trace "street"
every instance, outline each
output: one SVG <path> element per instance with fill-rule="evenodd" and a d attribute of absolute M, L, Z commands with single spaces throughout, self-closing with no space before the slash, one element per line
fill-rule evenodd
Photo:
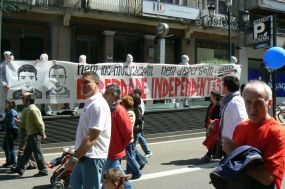
<path fill-rule="evenodd" d="M 143 175 L 140 179 L 131 181 L 135 189 L 156 189 L 160 188 L 167 189 L 213 189 L 214 187 L 209 184 L 209 174 L 218 163 L 214 161 L 206 164 L 199 163 L 199 158 L 203 156 L 207 149 L 201 144 L 204 137 L 195 137 L 195 134 L 193 138 L 173 140 L 166 140 L 159 142 L 154 142 L 149 144 L 154 155 L 149 159 L 149 163 L 143 170 Z M 0 168 L 0 189 L 50 189 L 51 187 L 49 179 L 55 169 L 49 171 L 49 176 L 36 178 L 32 177 L 38 170 L 27 170 L 22 177 L 21 177 L 16 174 L 8 174 L 9 169 Z M 51 154 L 45 154 L 45 160 L 48 161 L 61 155 L 61 152 L 57 153 Z M 124 166 L 125 168 L 125 161 L 123 161 Z"/>

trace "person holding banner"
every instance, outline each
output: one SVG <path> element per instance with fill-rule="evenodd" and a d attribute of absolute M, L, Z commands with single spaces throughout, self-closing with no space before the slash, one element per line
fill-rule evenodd
<path fill-rule="evenodd" d="M 0 118 L 3 117 L 4 113 L 4 106 L 5 100 L 7 96 L 7 92 L 10 88 L 8 82 L 7 83 L 6 72 L 6 65 L 12 62 L 14 57 L 12 53 L 13 52 L 7 51 L 4 52 L 4 56 L 5 60 L 0 64 L 0 95 L 1 93 L 0 102 Z"/>
<path fill-rule="evenodd" d="M 131 54 L 127 54 L 126 59 L 126 63 L 127 65 L 133 63 L 133 56 Z"/>
<path fill-rule="evenodd" d="M 182 60 L 180 64 L 179 62 L 179 65 L 189 65 L 189 57 L 186 55 L 182 55 L 182 59 L 180 60 Z"/>

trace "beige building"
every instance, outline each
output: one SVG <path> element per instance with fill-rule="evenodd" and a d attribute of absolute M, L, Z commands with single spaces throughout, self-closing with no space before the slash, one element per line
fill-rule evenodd
<path fill-rule="evenodd" d="M 63 60 L 77 62 L 79 55 L 86 54 L 88 63 L 109 62 L 124 62 L 127 54 L 132 54 L 135 62 L 157 62 L 159 51 L 159 39 L 156 35 L 156 30 L 159 23 L 168 23 L 169 31 L 165 38 L 166 43 L 165 54 L 165 63 L 178 64 L 181 60 L 181 55 L 186 54 L 190 57 L 190 64 L 206 62 L 215 59 L 223 59 L 227 61 L 229 53 L 228 26 L 226 21 L 227 7 L 226 0 L 22 0 L 4 1 L 2 20 L 2 51 L 7 50 L 14 52 L 16 59 L 36 60 L 42 52 L 46 52 L 51 59 Z M 262 61 L 262 57 L 266 49 L 253 49 L 253 21 L 261 17 L 276 14 L 278 20 L 277 45 L 284 47 L 285 21 L 285 2 L 277 0 L 266 0 L 262 1 L 256 0 L 233 1 L 231 9 L 232 16 L 231 21 L 231 55 L 236 56 L 243 67 L 242 80 L 247 81 L 249 69 L 259 69 Z M 250 13 L 250 23 L 244 24 L 241 20 L 242 13 L 246 8 Z M 212 2 L 215 6 L 215 17 L 210 17 L 208 7 Z"/>

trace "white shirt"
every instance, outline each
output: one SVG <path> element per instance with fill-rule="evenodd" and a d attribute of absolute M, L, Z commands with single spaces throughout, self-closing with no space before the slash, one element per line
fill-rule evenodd
<path fill-rule="evenodd" d="M 100 133 L 94 144 L 84 156 L 91 158 L 102 159 L 107 158 L 110 141 L 111 133 L 111 115 L 109 106 L 106 101 L 103 97 L 101 93 L 98 93 L 86 100 L 83 112 L 80 117 L 77 129 L 76 135 L 75 146 L 76 151 L 80 146 L 82 141 L 86 136 L 89 132 L 89 129 L 95 129 L 100 131 Z"/>
<path fill-rule="evenodd" d="M 143 100 L 141 98 L 141 104 L 140 104 L 142 111 L 142 115 L 144 115 L 145 109 L 145 105 Z"/>
<path fill-rule="evenodd" d="M 248 117 L 245 106 L 243 98 L 239 95 L 240 96 L 235 96 L 228 104 L 225 109 L 223 117 L 223 121 L 222 136 L 225 137 L 232 139 L 232 137 L 234 130 L 238 123 L 239 123 L 244 120 L 248 119 Z"/>

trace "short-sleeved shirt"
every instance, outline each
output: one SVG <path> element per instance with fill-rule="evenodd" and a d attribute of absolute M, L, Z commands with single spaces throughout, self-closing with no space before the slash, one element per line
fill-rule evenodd
<path fill-rule="evenodd" d="M 246 111 L 245 104 L 243 98 L 239 95 L 238 95 L 234 97 L 227 105 L 222 118 L 223 119 L 222 134 L 223 137 L 227 137 L 231 139 L 236 126 L 242 121 L 248 119 L 248 116 Z"/>
<path fill-rule="evenodd" d="M 76 151 L 80 146 L 83 140 L 87 135 L 89 133 L 89 129 L 95 129 L 101 131 L 98 137 L 92 146 L 89 150 L 84 156 L 87 157 L 97 159 L 106 159 L 108 154 L 109 144 L 110 146 L 111 128 L 111 115 L 109 106 L 106 101 L 103 97 L 101 93 L 98 93 L 86 100 L 83 112 L 80 117 L 76 134 L 75 147 Z"/>
<path fill-rule="evenodd" d="M 233 139 L 237 146 L 248 145 L 255 147 L 261 151 L 264 161 L 263 165 L 266 170 L 275 176 L 275 182 L 278 189 L 280 189 L 285 170 L 285 128 L 278 122 L 274 119 L 270 118 L 260 125 L 253 125 L 250 119 L 240 123 L 236 128 L 233 134 Z"/>

